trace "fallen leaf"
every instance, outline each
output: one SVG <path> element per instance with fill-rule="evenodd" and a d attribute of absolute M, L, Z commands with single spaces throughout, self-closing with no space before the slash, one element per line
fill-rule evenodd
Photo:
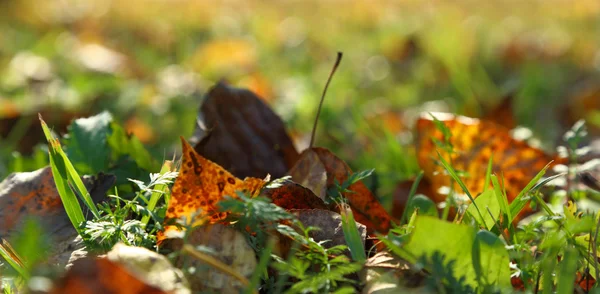
<path fill-rule="evenodd" d="M 367 226 L 369 233 L 378 232 L 385 233 L 389 230 L 391 222 L 391 218 L 387 212 L 375 197 L 360 180 L 347 188 L 352 192 L 343 193 L 343 196 L 347 199 L 357 221 Z M 302 152 L 298 161 L 302 164 L 307 161 L 318 159 L 325 169 L 327 177 L 327 187 L 332 187 L 336 181 L 341 184 L 346 181 L 353 172 L 347 164 L 328 150 L 320 147 L 313 147 Z M 313 177 L 311 169 L 303 169 L 307 174 L 296 173 L 298 178 L 304 179 Z M 291 169 L 300 171 L 300 167 Z M 309 157 L 307 160 L 303 157 Z"/>
<path fill-rule="evenodd" d="M 298 158 L 298 153 L 286 131 L 282 121 L 263 101 L 250 91 L 229 86 L 221 81 L 208 92 L 200 109 L 198 123 L 191 141 L 197 143 L 194 148 L 198 153 L 220 165 L 238 177 L 263 177 L 268 174 L 275 178 L 279 178 L 285 175 Z"/>
<path fill-rule="evenodd" d="M 198 154 L 182 137 L 183 153 L 181 169 L 172 189 L 172 193 L 165 218 L 165 230 L 157 234 L 157 239 L 159 244 L 165 239 L 167 234 L 178 231 L 176 226 L 166 224 L 173 220 L 184 218 L 189 225 L 196 226 L 201 224 L 207 220 L 211 222 L 216 222 L 225 218 L 227 213 L 218 211 L 215 205 L 227 195 L 236 198 L 236 190 L 256 196 L 266 182 L 261 179 L 255 178 L 247 178 L 243 181 L 234 176 L 222 167 Z"/>
<path fill-rule="evenodd" d="M 49 293 L 54 294 L 94 294 L 109 293 L 118 294 L 167 293 L 159 288 L 147 284 L 117 263 L 104 258 L 85 258 L 76 261 L 64 277 L 58 280 Z"/>
<path fill-rule="evenodd" d="M 426 290 L 424 280 L 424 274 L 420 271 L 416 272 L 410 268 L 410 264 L 403 260 L 394 257 L 391 253 L 385 251 L 377 253 L 366 261 L 363 271 L 361 273 L 361 280 L 365 285 L 361 293 L 377 294 L 390 293 L 420 293 Z"/>
<path fill-rule="evenodd" d="M 309 236 L 318 242 L 321 241 L 330 240 L 323 245 L 328 248 L 339 245 L 347 245 L 342 228 L 342 219 L 339 213 L 327 210 L 319 209 L 295 209 L 288 211 L 297 216 L 298 220 L 306 227 L 312 226 L 320 229 L 318 230 L 309 231 Z M 366 226 L 357 222 L 356 226 L 358 230 L 364 247 L 366 237 Z"/>
<path fill-rule="evenodd" d="M 274 204 L 285 209 L 328 209 L 326 205 L 321 198 L 317 197 L 312 191 L 305 187 L 289 180 L 286 180 L 276 185 L 271 185 L 263 190 L 262 195 L 263 195 L 271 199 Z"/>
<path fill-rule="evenodd" d="M 564 159 L 549 155 L 538 149 L 531 147 L 526 143 L 512 138 L 507 129 L 499 125 L 487 121 L 444 113 L 432 113 L 448 129 L 451 134 L 449 141 L 454 151 L 452 154 L 436 147 L 433 138 L 439 142 L 444 142 L 444 134 L 439 130 L 434 121 L 429 115 L 422 116 L 417 122 L 417 154 L 419 165 L 423 169 L 425 178 L 430 182 L 434 191 L 433 199 L 437 202 L 443 201 L 447 194 L 443 191 L 442 187 L 450 187 L 451 178 L 440 163 L 436 152 L 436 148 L 445 160 L 457 171 L 468 173 L 462 179 L 468 190 L 474 197 L 483 191 L 489 183 L 485 183 L 485 176 L 490 157 L 493 155 L 492 173 L 497 174 L 500 180 L 503 176 L 509 202 L 513 200 L 535 175 L 544 168 L 546 164 L 554 161 L 553 165 L 564 162 Z M 458 184 L 454 183 L 453 190 L 463 194 Z"/>
<path fill-rule="evenodd" d="M 11 232 L 17 229 L 19 224 L 23 223 L 24 217 L 35 217 L 41 219 L 47 231 L 55 235 L 59 233 L 64 234 L 76 233 L 65 212 L 59 195 L 55 185 L 50 167 L 46 167 L 32 172 L 13 173 L 0 183 L 0 237 L 5 237 L 11 234 Z M 114 176 L 100 173 L 98 176 L 84 176 L 82 179 L 92 198 L 96 203 L 105 198 L 106 191 L 113 186 L 115 180 Z"/>
<path fill-rule="evenodd" d="M 318 155 L 312 150 L 305 150 L 288 173 L 295 182 L 311 190 L 315 195 L 324 200 L 325 200 L 327 187 L 327 172 L 324 165 L 320 160 Z"/>
<path fill-rule="evenodd" d="M 592 289 L 596 283 L 596 279 L 588 272 L 586 272 L 583 274 L 578 271 L 576 274 L 576 280 L 575 282 L 583 291 L 588 292 Z"/>
<path fill-rule="evenodd" d="M 190 293 L 188 282 L 185 278 L 182 271 L 171 264 L 166 256 L 160 254 L 142 247 L 128 246 L 118 242 L 106 255 L 106 258 L 121 265 L 130 272 L 134 274 L 147 284 L 163 290 L 170 293 L 185 294 Z"/>
<path fill-rule="evenodd" d="M 188 243 L 194 247 L 201 246 L 210 251 L 209 256 L 215 258 L 227 266 L 233 271 L 248 279 L 253 275 L 257 265 L 255 252 L 249 244 L 244 234 L 230 227 L 220 224 L 213 224 L 199 227 L 191 233 L 187 240 Z M 184 268 L 195 267 L 195 274 L 187 276 L 191 289 L 195 293 L 202 292 L 237 293 L 244 289 L 243 285 L 237 279 L 206 263 L 185 254 L 180 256 L 175 263 L 180 268 Z M 180 250 L 184 245 L 182 239 L 169 240 L 169 247 L 174 250 Z"/>

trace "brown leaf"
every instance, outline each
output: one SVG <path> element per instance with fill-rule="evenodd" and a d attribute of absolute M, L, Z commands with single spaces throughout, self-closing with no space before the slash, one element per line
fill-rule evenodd
<path fill-rule="evenodd" d="M 271 199 L 274 204 L 285 209 L 328 209 L 324 202 L 310 190 L 294 182 L 286 180 L 276 187 L 267 187 L 261 194 Z"/>
<path fill-rule="evenodd" d="M 199 121 L 191 141 L 198 142 L 194 147 L 196 151 L 208 159 L 222 166 L 236 176 L 241 178 L 248 177 L 256 177 L 263 178 L 268 174 L 276 178 L 283 177 L 298 158 L 298 153 L 286 131 L 282 121 L 263 101 L 250 91 L 229 86 L 221 81 L 208 92 L 200 109 Z"/>
<path fill-rule="evenodd" d="M 106 254 L 106 258 L 123 266 L 128 271 L 146 283 L 161 289 L 170 293 L 179 294 L 190 294 L 188 282 L 181 270 L 172 265 L 167 256 L 158 253 L 142 247 L 129 246 L 122 243 L 118 243 Z"/>
<path fill-rule="evenodd" d="M 288 173 L 292 178 L 292 180 L 309 189 L 318 197 L 324 200 L 326 196 L 327 184 L 327 173 L 323 164 L 316 153 L 309 149 L 304 151 L 297 161 Z"/>
<path fill-rule="evenodd" d="M 309 236 L 313 238 L 316 242 L 328 240 L 331 241 L 324 244 L 327 248 L 339 245 L 347 245 L 344 237 L 344 233 L 342 227 L 342 220 L 340 214 L 332 211 L 319 209 L 294 209 L 289 212 L 296 215 L 299 221 L 306 227 L 311 226 L 319 228 L 320 229 L 309 232 Z M 356 225 L 360 235 L 363 245 L 365 244 L 366 236 L 366 226 L 357 222 Z"/>
<path fill-rule="evenodd" d="M 342 194 L 348 201 L 357 221 L 367 226 L 369 233 L 378 232 L 385 233 L 389 230 L 391 222 L 391 217 L 375 197 L 361 181 L 351 184 L 349 188 L 352 192 Z M 303 157 L 312 157 L 311 153 L 316 154 L 326 171 L 327 177 L 327 186 L 332 187 L 337 179 L 338 183 L 344 183 L 353 172 L 347 164 L 325 148 L 318 147 L 314 147 L 304 151 L 300 156 L 300 162 L 304 161 Z M 309 178 L 311 175 L 305 175 L 300 178 Z"/>
<path fill-rule="evenodd" d="M 248 243 L 245 236 L 240 232 L 230 227 L 220 224 L 200 226 L 190 234 L 186 242 L 194 246 L 201 245 L 210 248 L 214 254 L 210 255 L 228 266 L 234 271 L 243 276 L 249 279 L 253 274 L 257 265 L 255 253 Z M 181 255 L 175 263 L 179 267 L 188 267 L 192 266 L 196 267 L 196 273 L 187 277 L 193 292 L 196 293 L 200 292 L 237 293 L 243 289 L 243 285 L 239 281 L 217 269 L 187 255 Z M 169 249 L 180 250 L 184 245 L 182 239 L 169 239 L 167 244 Z"/>
<path fill-rule="evenodd" d="M 64 277 L 59 280 L 51 289 L 50 294 L 94 294 L 109 293 L 118 294 L 167 293 L 162 290 L 153 286 L 147 284 L 132 274 L 122 266 L 105 258 L 85 258 L 76 261 Z"/>
<path fill-rule="evenodd" d="M 31 172 L 14 173 L 8 176 L 4 181 L 0 183 L 0 237 L 5 237 L 15 230 L 23 221 L 25 217 L 36 217 L 40 219 L 48 232 L 55 234 L 65 234 L 74 233 L 75 231 L 64 210 L 60 197 L 56 188 L 50 167 L 47 167 Z M 100 174 L 95 177 L 87 176 L 81 177 L 94 202 L 98 202 L 104 199 L 106 191 L 113 186 L 116 178 L 112 175 Z"/>

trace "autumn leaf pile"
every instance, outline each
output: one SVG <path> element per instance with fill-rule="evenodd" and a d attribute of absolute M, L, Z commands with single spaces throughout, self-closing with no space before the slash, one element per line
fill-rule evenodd
<path fill-rule="evenodd" d="M 538 289 L 588 290 L 596 286 L 597 269 L 577 258 L 596 256 L 595 213 L 583 213 L 574 201 L 575 182 L 589 192 L 598 189 L 598 173 L 589 168 L 590 160 L 576 157 L 585 134 L 584 124 L 578 123 L 565 135 L 566 155 L 544 151 L 512 136 L 509 128 L 515 122 L 467 117 L 449 113 L 424 112 L 414 121 L 415 153 L 422 174 L 399 184 L 394 196 L 393 207 L 386 208 L 363 180 L 374 174 L 372 170 L 354 172 L 345 161 L 326 148 L 312 146 L 298 151 L 279 116 L 255 93 L 219 82 L 204 96 L 192 138 L 181 137 L 181 156 L 176 165 L 166 160 L 160 173 L 151 173 L 151 182 L 120 178 L 133 165 L 135 170 L 155 170 L 157 165 L 136 138 L 126 135 L 108 113 L 74 121 L 66 141 L 68 160 L 34 172 L 13 174 L 0 184 L 0 237 L 10 239 L 17 234 L 36 244 L 46 242 L 34 232 L 50 231 L 51 237 L 68 245 L 48 247 L 51 257 L 21 252 L 24 244 L 15 247 L 3 238 L 0 253 L 24 281 L 31 279 L 32 265 L 53 263 L 70 268 L 44 291 L 51 293 L 97 293 L 107 291 L 115 293 L 181 293 L 209 291 L 270 291 L 277 280 L 283 292 L 327 292 L 342 289 L 376 294 L 381 286 L 400 291 L 413 288 L 465 292 L 512 291 Z M 101 210 L 73 228 L 65 212 L 69 205 L 57 185 L 60 179 L 51 172 L 66 167 L 86 173 L 112 170 L 116 175 L 100 173 L 95 177 L 81 177 L 89 194 L 74 205 L 97 204 Z M 135 197 L 103 196 L 116 184 L 120 190 L 136 187 Z M 61 145 L 49 134 L 51 157 L 62 152 Z M 510 113 L 509 103 L 489 113 Z M 567 268 L 559 277 L 553 274 L 555 264 Z M 74 178 L 65 178 L 66 186 L 76 192 Z M 565 209 L 563 216 L 555 213 L 552 202 Z M 548 230 L 545 239 L 533 233 L 537 230 Z M 554 195 L 566 195 L 558 201 L 542 198 Z M 93 156 L 85 154 L 95 148 L 101 148 Z M 161 267 L 149 266 L 159 259 Z"/>

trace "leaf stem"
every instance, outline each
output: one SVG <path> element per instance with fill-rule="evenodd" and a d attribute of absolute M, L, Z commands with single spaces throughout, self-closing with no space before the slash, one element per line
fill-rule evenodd
<path fill-rule="evenodd" d="M 313 126 L 313 128 L 311 134 L 311 138 L 309 146 L 309 149 L 313 147 L 314 140 L 318 121 L 323 103 L 327 90 L 332 78 L 338 67 L 341 61 L 343 54 L 342 52 L 338 52 L 337 55 L 336 61 L 329 76 L 322 94 L 317 112 Z"/>

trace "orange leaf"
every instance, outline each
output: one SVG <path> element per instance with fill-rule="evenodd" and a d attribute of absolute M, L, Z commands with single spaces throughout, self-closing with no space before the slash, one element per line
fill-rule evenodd
<path fill-rule="evenodd" d="M 265 183 L 262 179 L 254 178 L 247 178 L 243 181 L 237 178 L 217 164 L 207 159 L 200 155 L 181 137 L 183 148 L 182 164 L 179 175 L 174 184 L 170 200 L 165 218 L 165 223 L 172 219 L 178 219 L 185 217 L 188 224 L 195 225 L 202 224 L 208 217 L 210 222 L 216 222 L 225 218 L 227 213 L 218 211 L 216 207 L 217 203 L 227 195 L 236 198 L 236 190 L 256 196 Z M 157 236 L 159 244 L 166 238 L 165 235 L 170 231 L 176 231 L 176 226 L 165 226 L 165 232 L 160 232 Z"/>
<path fill-rule="evenodd" d="M 565 159 L 548 155 L 541 150 L 531 147 L 527 143 L 512 138 L 507 129 L 499 125 L 487 121 L 444 113 L 434 113 L 433 115 L 445 125 L 451 132 L 449 143 L 453 146 L 454 154 L 438 149 L 445 160 L 449 162 L 455 170 L 468 173 L 462 179 L 470 193 L 475 196 L 482 192 L 486 186 L 485 176 L 489 160 L 493 154 L 492 173 L 496 174 L 499 178 L 504 177 L 507 194 L 510 203 L 528 183 L 545 165 L 554 160 L 554 164 L 563 163 Z M 444 138 L 442 133 L 436 126 L 430 115 L 424 115 L 417 122 L 417 155 L 419 164 L 424 171 L 425 178 L 431 183 L 435 195 L 431 195 L 437 202 L 445 200 L 446 195 L 440 192 L 440 188 L 450 186 L 451 180 L 441 165 L 437 163 L 436 146 L 433 139 L 443 142 Z M 455 182 L 454 191 L 463 192 Z"/>
<path fill-rule="evenodd" d="M 147 284 L 133 275 L 121 265 L 105 258 L 87 258 L 76 261 L 66 275 L 56 283 L 49 293 L 74 294 L 85 294 L 108 293 L 122 294 L 153 293 L 157 294 L 166 292 L 153 286 Z"/>

